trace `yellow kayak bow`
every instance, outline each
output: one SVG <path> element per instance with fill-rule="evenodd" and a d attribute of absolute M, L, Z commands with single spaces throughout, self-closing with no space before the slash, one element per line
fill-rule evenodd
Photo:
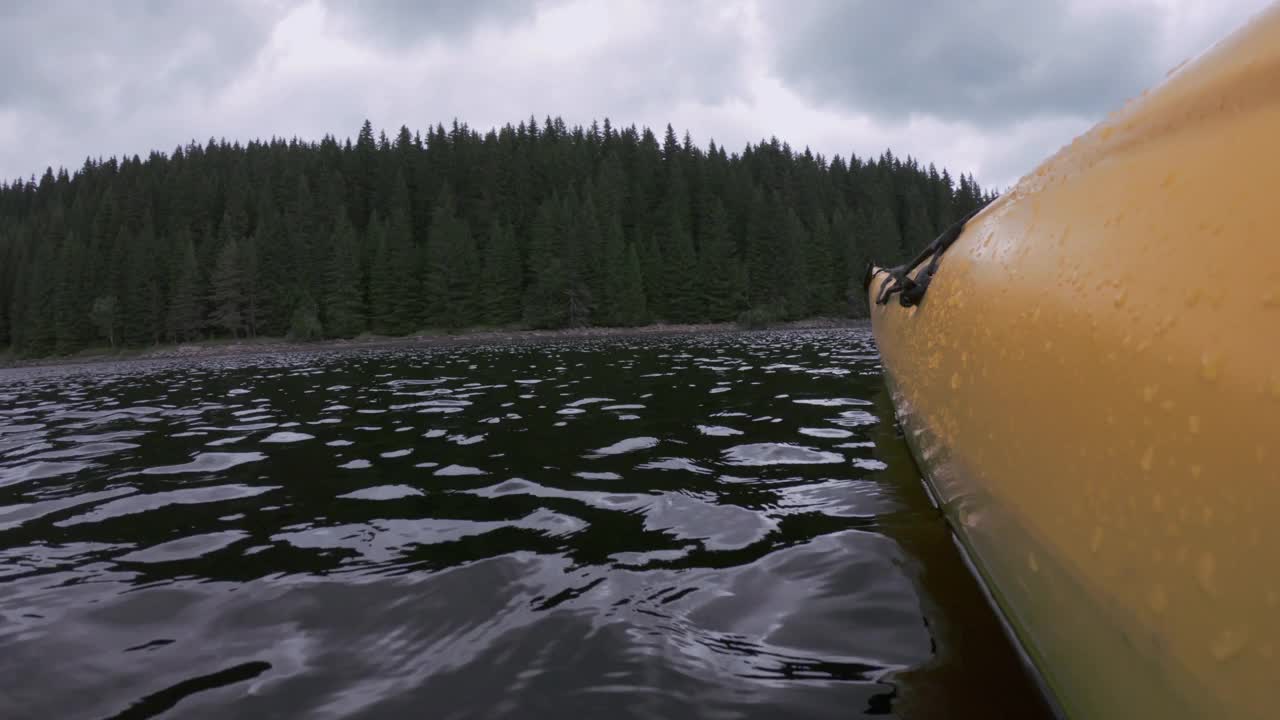
<path fill-rule="evenodd" d="M 899 417 L 925 478 L 1006 619 L 1062 709 L 1072 718 L 1280 717 L 1280 299 L 1280 7 L 1274 7 L 1058 152 L 968 223 L 942 255 L 927 291 L 915 290 L 914 304 L 895 295 L 875 304 L 895 281 L 885 270 L 875 269 L 868 282 L 874 331 Z"/>

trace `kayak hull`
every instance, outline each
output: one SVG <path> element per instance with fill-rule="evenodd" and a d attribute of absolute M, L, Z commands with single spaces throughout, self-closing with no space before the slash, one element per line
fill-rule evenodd
<path fill-rule="evenodd" d="M 871 320 L 898 415 L 928 483 L 1005 617 L 1063 711 L 1071 717 L 1273 717 L 1280 699 L 1280 521 L 1280 263 L 1280 39 L 1280 9 L 1273 8 L 1060 151 L 971 221 L 946 253 L 920 305 L 873 304 L 889 277 L 879 270 L 870 277 Z"/>

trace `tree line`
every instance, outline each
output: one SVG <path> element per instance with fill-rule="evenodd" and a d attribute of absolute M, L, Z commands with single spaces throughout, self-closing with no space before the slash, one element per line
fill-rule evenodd
<path fill-rule="evenodd" d="M 355 139 L 192 143 L 168 153 L 86 161 L 82 168 L 0 184 L 0 346 L 28 356 L 70 353 L 92 346 L 137 346 L 220 337 L 287 336 L 304 339 L 488 326 L 558 327 L 731 320 L 745 314 L 787 320 L 826 314 L 864 315 L 860 278 L 865 262 L 900 263 L 960 216 L 991 199 L 974 180 L 884 152 L 878 159 L 828 158 L 771 139 L 732 153 L 711 141 L 704 150 L 668 126 L 660 139 L 650 128 L 616 128 L 609 122 L 569 128 L 561 119 L 531 120 L 481 133 L 457 122 L 415 134 L 403 126 L 393 139 L 365 122 Z"/>

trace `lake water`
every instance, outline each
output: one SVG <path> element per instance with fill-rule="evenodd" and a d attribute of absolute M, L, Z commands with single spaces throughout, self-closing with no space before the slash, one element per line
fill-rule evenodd
<path fill-rule="evenodd" d="M 1047 711 L 928 499 L 894 422 L 870 334 L 856 330 L 774 332 L 436 349 L 359 350 L 0 371 L 0 718 L 609 718 L 1044 717 Z"/>

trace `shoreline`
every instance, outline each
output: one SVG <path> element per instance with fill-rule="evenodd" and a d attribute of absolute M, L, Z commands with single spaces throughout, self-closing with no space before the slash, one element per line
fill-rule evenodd
<path fill-rule="evenodd" d="M 0 356 L 0 370 L 45 367 L 87 365 L 152 360 L 195 358 L 205 359 L 267 353 L 321 351 L 353 349 L 380 349 L 444 347 L 459 347 L 497 342 L 515 344 L 553 340 L 580 340 L 602 338 L 659 337 L 733 332 L 739 333 L 786 330 L 813 330 L 864 327 L 868 321 L 864 318 L 819 317 L 810 319 L 779 323 L 756 329 L 745 328 L 736 323 L 656 324 L 632 327 L 592 327 L 543 330 L 519 329 L 477 329 L 446 333 L 423 333 L 400 336 L 363 335 L 350 339 L 329 339 L 309 342 L 291 341 L 284 338 L 223 339 L 119 350 L 86 350 L 79 354 L 25 359 Z"/>

